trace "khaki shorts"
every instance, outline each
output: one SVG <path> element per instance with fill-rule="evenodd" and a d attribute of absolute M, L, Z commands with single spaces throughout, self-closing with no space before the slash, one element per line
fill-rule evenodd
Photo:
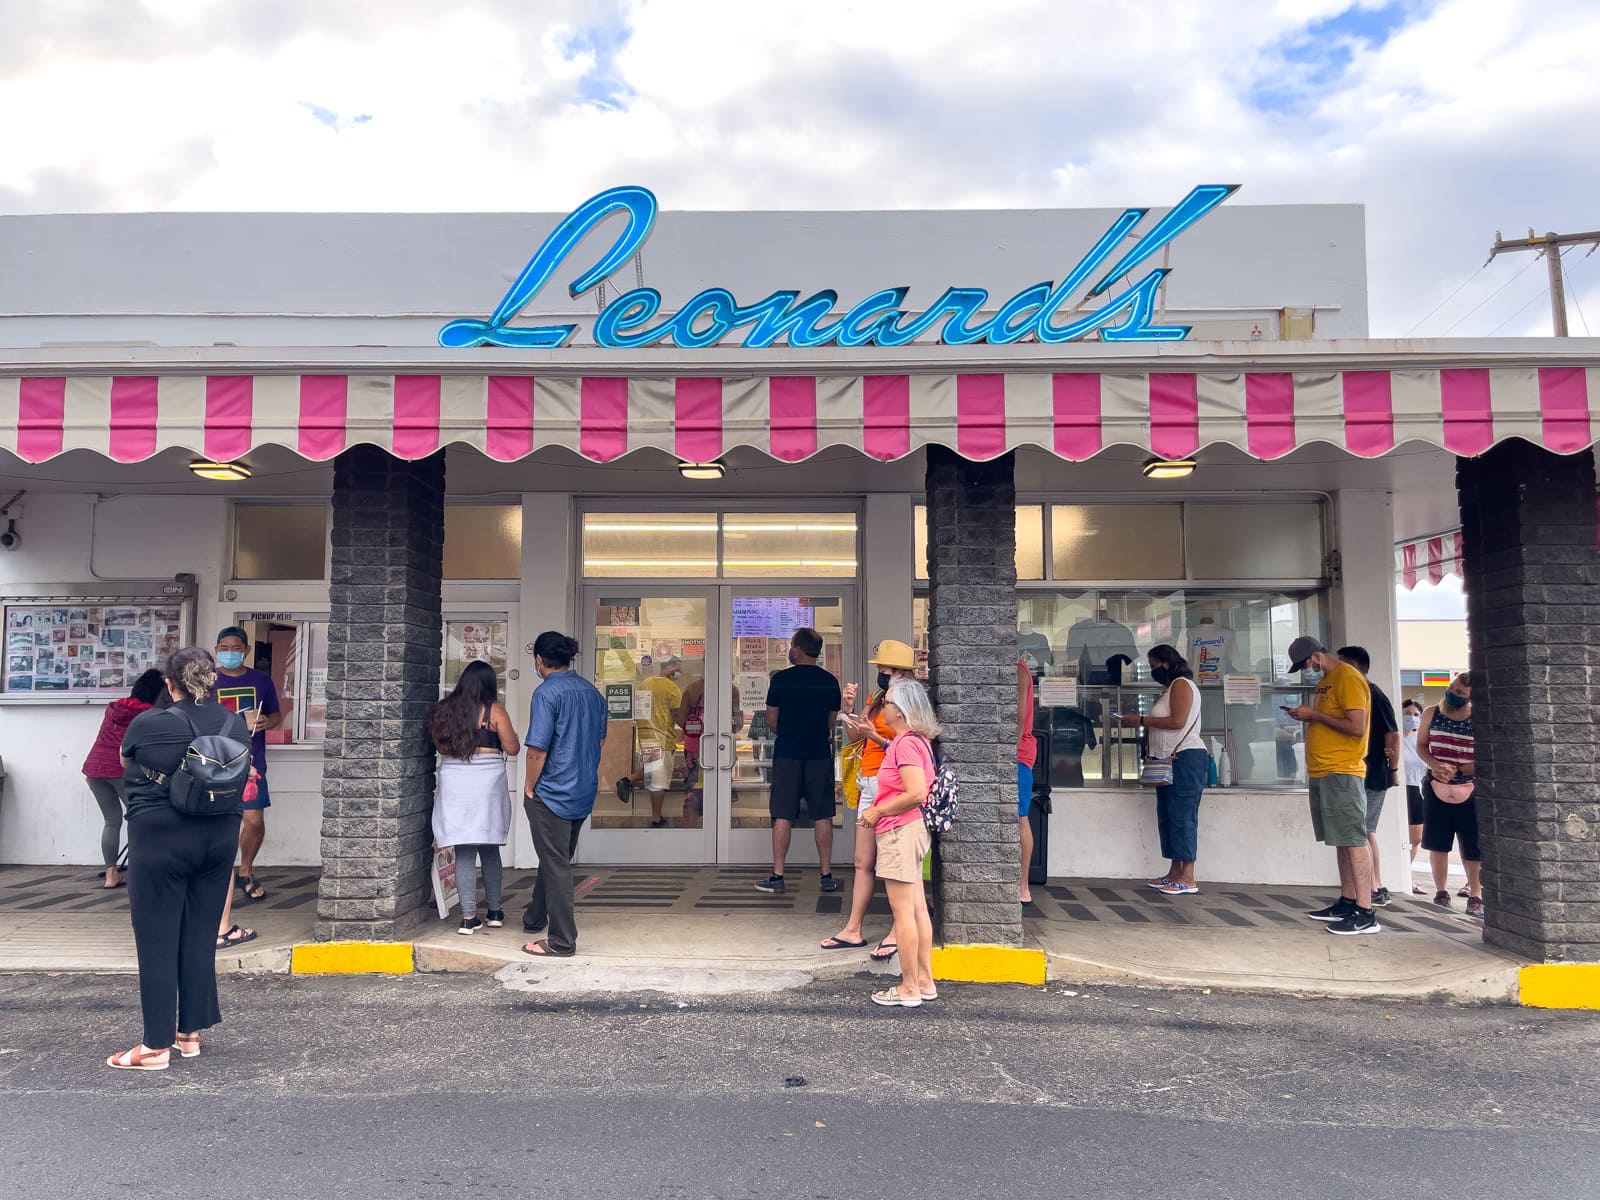
<path fill-rule="evenodd" d="M 1366 810 L 1366 793 L 1363 776 L 1337 774 L 1311 779 L 1309 783 L 1309 804 L 1314 835 L 1317 840 L 1334 847 L 1353 847 L 1367 845 Z"/>
<path fill-rule="evenodd" d="M 874 873 L 880 880 L 919 884 L 923 879 L 923 861 L 931 850 L 931 835 L 919 814 L 917 819 L 876 836 L 876 862 Z"/>

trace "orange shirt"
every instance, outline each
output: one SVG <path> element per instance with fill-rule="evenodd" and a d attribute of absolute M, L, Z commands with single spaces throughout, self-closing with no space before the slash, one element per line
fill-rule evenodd
<path fill-rule="evenodd" d="M 886 753 L 888 743 L 895 735 L 884 722 L 880 705 L 877 714 L 873 716 L 874 732 L 883 739 L 885 744 L 879 744 L 868 737 L 863 748 L 859 773 L 863 777 L 874 777 L 878 774 Z"/>

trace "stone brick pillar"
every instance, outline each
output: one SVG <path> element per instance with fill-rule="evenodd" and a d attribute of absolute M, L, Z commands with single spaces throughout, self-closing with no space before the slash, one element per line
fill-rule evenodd
<path fill-rule="evenodd" d="M 941 747 L 958 774 L 961 789 L 959 821 L 941 841 L 938 880 L 942 941 L 954 945 L 1020 945 L 1022 930 L 1019 898 L 1020 848 L 1015 787 L 1017 634 L 1014 459 L 1011 454 L 987 463 L 973 463 L 944 448 L 930 447 L 927 454 L 930 668 L 932 695 L 944 727 Z"/>
<path fill-rule="evenodd" d="M 1464 577 L 1468 608 L 1478 780 L 1476 794 L 1484 856 L 1485 941 L 1535 961 L 1600 962 L 1600 726 L 1594 718 L 1600 699 L 1600 662 L 1594 654 L 1595 629 L 1600 628 L 1600 551 L 1597 547 L 1596 478 L 1592 453 L 1563 457 L 1521 441 L 1502 443 L 1476 459 L 1458 459 L 1457 480 L 1463 526 Z"/>
<path fill-rule="evenodd" d="M 323 865 L 315 935 L 318 940 L 390 940 L 403 933 L 430 901 L 430 819 L 436 764 L 426 729 L 426 718 L 439 693 L 442 628 L 441 601 L 445 467 L 442 453 L 418 462 L 404 462 L 377 448 L 364 446 L 346 451 L 335 460 L 326 735 L 324 754 L 322 846 Z"/>

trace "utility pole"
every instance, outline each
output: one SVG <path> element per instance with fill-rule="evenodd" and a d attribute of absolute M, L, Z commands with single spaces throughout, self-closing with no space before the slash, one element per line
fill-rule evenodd
<path fill-rule="evenodd" d="M 1547 263 L 1554 332 L 1557 337 L 1568 337 L 1568 327 L 1561 259 L 1562 247 L 1569 245 L 1590 245 L 1592 254 L 1595 248 L 1600 248 L 1600 231 L 1571 234 L 1559 234 L 1548 232 L 1540 237 L 1530 228 L 1527 239 L 1505 241 L 1498 230 L 1489 258 L 1491 262 L 1499 253 L 1532 250 L 1544 253 Z"/>

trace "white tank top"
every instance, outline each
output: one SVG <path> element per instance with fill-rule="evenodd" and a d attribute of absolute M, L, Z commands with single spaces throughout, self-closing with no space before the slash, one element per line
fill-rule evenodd
<path fill-rule="evenodd" d="M 1183 684 L 1191 691 L 1191 705 L 1183 729 L 1149 728 L 1150 753 L 1154 756 L 1165 758 L 1190 749 L 1206 749 L 1201 735 L 1200 692 L 1194 681 L 1183 678 L 1174 681 L 1152 707 L 1151 716 L 1164 717 L 1172 715 L 1171 695 L 1174 689 Z"/>

